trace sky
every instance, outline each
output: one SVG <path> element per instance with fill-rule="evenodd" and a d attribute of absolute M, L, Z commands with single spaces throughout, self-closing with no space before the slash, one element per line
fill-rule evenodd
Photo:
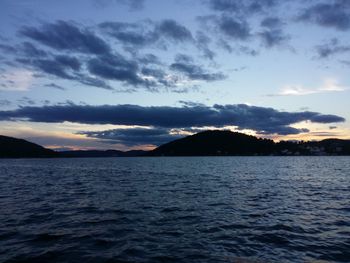
<path fill-rule="evenodd" d="M 350 1 L 344 0 L 84 0 L 67 1 L 38 0 L 0 0 L 0 134 L 25 139 L 56 150 L 99 149 L 151 149 L 166 142 L 208 129 L 227 129 L 274 140 L 320 140 L 328 138 L 350 139 L 350 113 L 349 108 L 350 90 Z"/>

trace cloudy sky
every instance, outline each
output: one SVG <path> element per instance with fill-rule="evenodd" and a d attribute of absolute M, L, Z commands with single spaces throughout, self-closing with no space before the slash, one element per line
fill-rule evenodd
<path fill-rule="evenodd" d="M 206 129 L 228 129 L 277 140 L 285 139 L 320 140 L 326 138 L 350 138 L 350 113 L 349 108 L 350 90 L 350 1 L 346 0 L 79 0 L 72 1 L 33 0 L 0 0 L 0 134 L 22 138 L 56 149 L 149 149 L 168 141 Z"/>

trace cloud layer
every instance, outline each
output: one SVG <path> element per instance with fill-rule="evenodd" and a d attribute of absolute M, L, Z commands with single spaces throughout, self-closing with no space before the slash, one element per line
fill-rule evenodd
<path fill-rule="evenodd" d="M 65 121 L 78 123 L 91 124 L 104 124 L 127 125 L 148 126 L 166 128 L 184 128 L 214 126 L 215 127 L 236 126 L 240 129 L 250 129 L 255 131 L 260 134 L 277 134 L 282 135 L 303 133 L 308 131 L 305 129 L 298 129 L 290 126 L 299 122 L 308 121 L 315 123 L 322 123 L 327 124 L 331 123 L 344 122 L 344 118 L 335 115 L 323 114 L 309 111 L 299 112 L 288 112 L 278 111 L 272 108 L 249 106 L 245 104 L 204 106 L 205 105 L 179 107 L 159 106 L 152 106 L 146 107 L 135 105 L 106 105 L 98 106 L 67 104 L 65 105 L 58 105 L 38 107 L 23 107 L 10 111 L 0 111 L 0 120 L 9 121 L 28 120 L 32 122 L 60 123 Z"/>
<path fill-rule="evenodd" d="M 200 87 L 201 83 L 220 81 L 228 77 L 215 60 L 218 53 L 225 52 L 256 56 L 268 49 L 283 47 L 293 50 L 291 43 L 293 36 L 288 33 L 289 24 L 296 23 L 312 24 L 342 32 L 350 30 L 350 3 L 345 0 L 294 1 L 260 0 L 203 0 L 199 2 L 206 8 L 205 15 L 197 17 L 195 24 L 185 24 L 172 18 L 132 20 L 125 21 L 111 20 L 102 21 L 97 24 L 87 25 L 68 20 L 60 20 L 18 27 L 18 35 L 21 43 L 10 45 L 0 38 L 0 49 L 14 57 L 6 61 L 7 65 L 34 70 L 37 78 L 55 78 L 59 80 L 70 81 L 80 85 L 127 92 L 143 89 L 150 91 L 168 91 L 179 92 L 191 90 L 192 87 Z M 349 53 L 349 46 L 340 42 L 336 37 L 323 44 L 315 45 L 315 50 L 320 58 L 328 58 L 333 55 Z M 102 6 L 116 3 L 127 6 L 134 10 L 138 10 L 146 4 L 144 0 L 94 0 Z M 187 55 L 191 54 L 193 60 L 183 61 L 175 60 L 180 50 Z M 348 65 L 348 59 L 342 59 L 341 64 Z M 282 11 L 288 7 L 288 14 Z M 167 51 L 167 55 L 159 55 Z"/>
<path fill-rule="evenodd" d="M 144 47 L 161 50 L 165 50 L 174 45 L 189 43 L 194 48 L 208 56 L 213 57 L 213 53 L 202 40 L 207 40 L 205 35 L 198 34 L 199 38 L 195 39 L 188 28 L 174 20 L 166 19 L 157 22 L 149 20 L 132 23 L 118 22 L 106 22 L 99 24 L 95 30 L 71 21 L 59 21 L 48 23 L 42 23 L 39 27 L 29 26 L 20 27 L 19 34 L 28 40 L 14 48 L 10 46 L 1 44 L 0 48 L 16 57 L 13 62 L 39 73 L 34 76 L 41 77 L 46 76 L 64 80 L 74 81 L 83 85 L 92 86 L 105 89 L 130 92 L 139 88 L 143 88 L 152 91 L 164 90 L 178 92 L 186 91 L 196 84 L 192 81 L 199 81 L 206 82 L 223 80 L 226 76 L 220 71 L 212 71 L 191 57 L 190 61 L 178 61 L 175 53 L 173 62 L 164 61 L 155 54 L 140 51 Z M 111 39 L 117 39 L 120 47 L 125 50 L 119 52 Z"/>
<path fill-rule="evenodd" d="M 57 50 L 66 50 L 76 52 L 88 53 L 95 54 L 106 54 L 110 52 L 110 48 L 108 44 L 103 40 L 92 32 L 86 29 L 81 29 L 76 25 L 70 22 L 64 21 L 58 21 L 55 23 L 43 24 L 40 28 L 24 26 L 19 32 L 23 35 L 44 45 L 48 46 Z"/>
<path fill-rule="evenodd" d="M 159 128 L 134 128 L 130 129 L 118 129 L 102 131 L 92 132 L 81 132 L 79 133 L 87 136 L 91 138 L 99 139 L 104 142 L 109 143 L 118 144 L 122 144 L 126 146 L 130 146 L 153 145 L 157 146 L 168 142 L 177 139 L 184 137 L 184 135 L 171 133 L 171 129 Z"/>
<path fill-rule="evenodd" d="M 328 1 L 316 3 L 305 9 L 299 19 L 306 22 L 314 23 L 320 26 L 334 28 L 338 30 L 345 31 L 350 30 L 350 2 L 346 0 L 331 0 L 333 1 Z"/>

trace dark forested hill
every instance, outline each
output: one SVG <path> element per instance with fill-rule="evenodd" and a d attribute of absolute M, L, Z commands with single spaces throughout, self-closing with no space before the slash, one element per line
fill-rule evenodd
<path fill-rule="evenodd" d="M 240 133 L 228 131 L 207 131 L 203 132 L 167 143 L 153 150 L 150 154 L 156 156 L 204 156 L 227 155 L 267 155 L 272 153 L 274 148 L 274 143 L 272 140 L 262 139 Z"/>
<path fill-rule="evenodd" d="M 350 140 L 328 139 L 322 141 L 300 142 L 294 142 L 284 141 L 276 143 L 271 140 L 262 139 L 236 132 L 215 130 L 217 131 L 207 131 L 203 132 L 170 142 L 160 146 L 148 154 L 152 156 L 199 156 L 246 155 L 350 155 Z"/>
<path fill-rule="evenodd" d="M 37 158 L 52 157 L 56 157 L 57 153 L 51 150 L 45 148 L 36 144 L 32 143 L 22 139 L 18 139 L 10 137 L 0 135 L 0 158 Z"/>
<path fill-rule="evenodd" d="M 277 143 L 271 140 L 259 138 L 236 132 L 218 130 L 202 132 L 164 144 L 151 151 L 132 151 L 104 150 L 74 151 L 56 152 L 25 140 L 8 137 L 0 135 L 0 158 L 37 158 L 60 157 L 66 158 L 83 157 L 124 157 L 147 156 L 232 156 L 239 155 L 243 156 L 266 155 L 277 155 L 281 156 L 286 155 L 350 155 L 350 140 L 328 139 L 321 141 L 299 142 L 282 141 Z"/>

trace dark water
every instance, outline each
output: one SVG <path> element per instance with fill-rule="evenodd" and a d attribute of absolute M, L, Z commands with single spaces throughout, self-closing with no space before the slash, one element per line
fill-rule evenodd
<path fill-rule="evenodd" d="M 86 159 L 24 160 L 0 160 L 0 262 L 224 262 L 350 262 L 350 157 L 216 157 L 210 158 L 130 158 Z"/>

